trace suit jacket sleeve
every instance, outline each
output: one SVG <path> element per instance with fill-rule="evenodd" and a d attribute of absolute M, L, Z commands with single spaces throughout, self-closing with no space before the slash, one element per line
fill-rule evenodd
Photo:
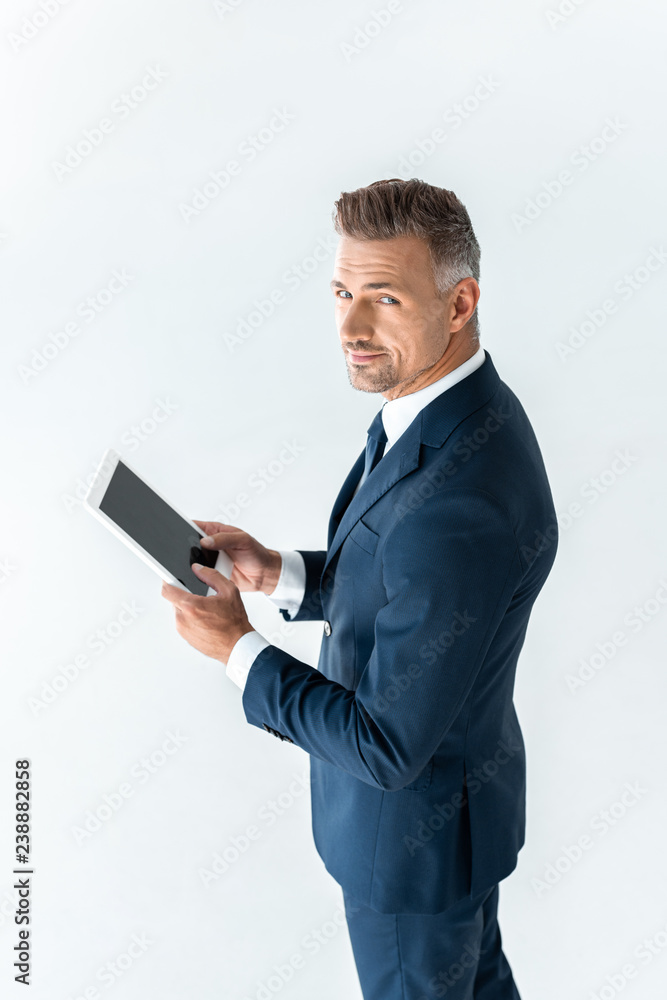
<path fill-rule="evenodd" d="M 255 658 L 241 699 L 248 723 L 278 731 L 310 754 L 337 766 L 361 780 L 384 790 L 398 790 L 413 781 L 429 761 L 456 717 L 473 684 L 509 604 L 525 572 L 510 519 L 503 505 L 490 494 L 475 488 L 450 488 L 434 493 L 419 506 L 404 513 L 390 531 L 382 548 L 382 571 L 387 600 L 375 616 L 375 643 L 355 690 L 348 689 L 271 644 Z M 312 613 L 296 616 L 322 619 L 327 597 L 315 598 L 310 588 Z M 312 575 L 323 564 L 322 553 L 303 553 Z"/>

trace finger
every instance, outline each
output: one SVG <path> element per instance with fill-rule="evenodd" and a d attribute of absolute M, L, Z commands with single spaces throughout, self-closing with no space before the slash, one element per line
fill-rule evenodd
<path fill-rule="evenodd" d="M 220 529 L 220 523 L 193 519 L 193 523 L 204 533 L 204 536 L 210 536 Z"/>
<path fill-rule="evenodd" d="M 212 533 L 217 530 L 221 530 L 227 526 L 218 522 L 213 522 L 202 520 L 192 519 L 194 523 L 208 534 Z"/>
<path fill-rule="evenodd" d="M 193 518 L 193 523 L 199 527 L 209 535 L 217 532 L 233 530 L 231 531 L 240 530 L 237 527 L 229 524 L 217 522 L 212 522 L 194 519 Z"/>
<path fill-rule="evenodd" d="M 188 603 L 193 595 L 190 595 L 180 588 L 166 582 L 163 582 L 161 591 L 162 596 L 178 607 L 180 607 Z"/>
<path fill-rule="evenodd" d="M 197 577 L 208 584 L 218 594 L 225 591 L 230 581 L 212 568 L 196 563 L 192 563 L 191 568 Z"/>
<path fill-rule="evenodd" d="M 224 525 L 222 531 L 216 531 L 206 536 L 201 540 L 200 545 L 205 548 L 217 548 L 226 550 L 230 550 L 241 547 L 241 543 L 246 541 L 246 535 L 247 533 L 230 525 Z"/>

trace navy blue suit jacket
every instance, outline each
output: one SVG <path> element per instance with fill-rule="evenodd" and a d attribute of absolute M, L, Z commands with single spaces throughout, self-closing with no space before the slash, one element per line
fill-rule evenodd
<path fill-rule="evenodd" d="M 515 868 L 525 829 L 525 749 L 513 702 L 515 671 L 533 604 L 550 571 L 557 549 L 557 520 L 538 441 L 520 401 L 498 375 L 487 350 L 483 365 L 425 406 L 350 500 L 365 464 L 362 451 L 349 474 L 332 509 L 327 551 L 302 551 L 307 573 L 305 600 L 291 621 L 324 620 L 318 670 L 273 645 L 260 652 L 250 668 L 242 700 L 247 721 L 303 748 L 311 755 L 311 799 L 314 843 L 328 871 L 352 897 L 381 912 L 436 913 L 499 882 Z"/>

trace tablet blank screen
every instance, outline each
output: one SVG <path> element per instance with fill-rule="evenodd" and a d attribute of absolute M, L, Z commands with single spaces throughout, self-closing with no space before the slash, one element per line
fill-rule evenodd
<path fill-rule="evenodd" d="M 214 567 L 217 559 L 217 550 L 204 550 L 199 547 L 199 541 L 204 534 L 196 530 L 126 466 L 119 461 L 99 506 L 101 511 L 109 517 L 190 591 L 203 596 L 208 593 L 208 584 L 199 580 L 190 568 L 192 561 Z"/>

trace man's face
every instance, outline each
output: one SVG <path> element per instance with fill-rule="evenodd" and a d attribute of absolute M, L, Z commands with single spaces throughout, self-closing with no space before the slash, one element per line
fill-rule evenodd
<path fill-rule="evenodd" d="M 468 314 L 460 295 L 452 293 L 444 299 L 438 296 L 426 241 L 416 236 L 402 236 L 387 240 L 359 240 L 343 236 L 338 245 L 331 288 L 335 299 L 335 317 L 351 385 L 358 390 L 384 394 L 387 400 L 417 390 L 445 374 L 448 362 L 442 360 L 454 333 L 461 329 L 474 308 L 478 295 L 478 287 L 474 279 L 466 279 L 477 289 L 468 300 Z"/>

